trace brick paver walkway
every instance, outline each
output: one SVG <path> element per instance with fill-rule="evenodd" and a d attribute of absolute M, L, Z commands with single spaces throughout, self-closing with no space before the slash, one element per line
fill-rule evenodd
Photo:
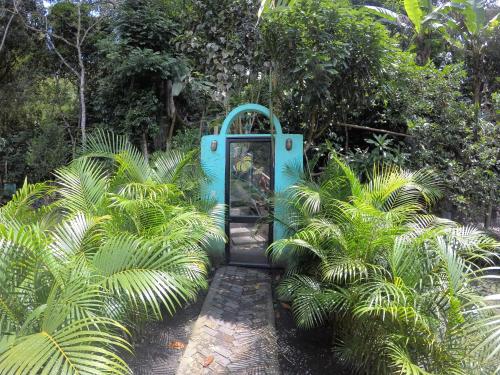
<path fill-rule="evenodd" d="M 214 374 L 280 374 L 277 352 L 270 276 L 268 272 L 246 268 L 228 266 L 218 269 L 209 290 L 176 374 L 181 375 Z"/>

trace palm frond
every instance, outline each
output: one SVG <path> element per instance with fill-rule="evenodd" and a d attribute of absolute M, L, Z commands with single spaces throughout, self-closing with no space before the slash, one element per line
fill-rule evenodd
<path fill-rule="evenodd" d="M 409 375 L 431 375 L 431 373 L 427 372 L 416 363 L 412 359 L 408 351 L 400 346 L 392 342 L 387 345 L 388 355 L 391 360 L 393 368 L 397 371 L 402 374 Z"/>
<path fill-rule="evenodd" d="M 99 129 L 90 136 L 83 151 L 83 156 L 93 158 L 105 158 L 113 160 L 118 166 L 117 176 L 125 175 L 129 182 L 139 182 L 143 183 L 150 179 L 154 174 L 143 154 L 133 145 L 129 141 L 127 137 L 104 131 Z"/>
<path fill-rule="evenodd" d="M 482 310 L 490 313 L 467 324 L 464 331 L 467 336 L 472 337 L 479 337 L 480 339 L 477 345 L 474 347 L 473 352 L 477 354 L 486 361 L 493 361 L 495 374 L 500 371 L 500 365 L 495 362 L 500 352 L 500 316 L 499 312 L 500 308 L 500 294 L 495 295 L 491 295 L 484 298 L 487 303 L 490 303 Z M 474 310 L 470 312 L 476 316 L 478 312 Z"/>
<path fill-rule="evenodd" d="M 157 176 L 158 182 L 165 183 L 177 183 L 179 180 L 183 172 L 189 167 L 195 167 L 198 165 L 194 161 L 199 157 L 197 149 L 187 153 L 182 153 L 182 152 L 173 150 L 173 151 L 164 152 L 159 155 L 154 162 L 154 167 Z"/>
<path fill-rule="evenodd" d="M 194 300 L 199 290 L 207 287 L 207 267 L 209 260 L 205 250 L 212 240 L 225 241 L 223 229 L 224 207 L 200 199 L 199 185 L 203 180 L 195 151 L 184 155 L 174 152 L 157 156 L 153 168 L 126 138 L 98 130 L 90 139 L 82 156 L 67 166 L 57 170 L 55 185 L 23 185 L 10 203 L 0 209 L 0 373 L 61 374 L 129 374 L 130 370 L 122 358 L 123 352 L 131 349 L 125 338 L 128 332 L 124 327 L 134 328 L 142 319 L 161 318 L 163 305 L 171 314 L 186 301 Z M 51 202 L 38 202 L 47 195 Z"/>
<path fill-rule="evenodd" d="M 333 308 L 336 307 L 340 310 L 345 309 L 348 303 L 348 297 L 342 289 L 323 289 L 320 283 L 311 278 L 300 275 L 294 275 L 283 280 L 280 284 L 277 290 L 280 296 L 287 299 L 292 298 L 292 308 L 296 322 L 300 326 L 306 328 L 311 328 L 323 324 Z"/>
<path fill-rule="evenodd" d="M 161 316 L 160 303 L 172 314 L 182 301 L 192 300 L 196 295 L 198 289 L 204 285 L 204 278 L 206 274 L 205 258 L 195 253 L 187 254 L 175 249 L 159 248 L 153 243 L 140 238 L 129 235 L 121 235 L 116 237 L 111 237 L 101 247 L 92 260 L 96 274 L 102 278 L 100 284 L 108 290 L 110 294 L 128 299 L 135 305 L 141 305 L 146 309 L 150 309 L 157 317 Z"/>
<path fill-rule="evenodd" d="M 7 374 L 34 374 L 38 373 L 47 374 L 63 373 L 68 374 L 79 374 L 83 373 L 94 374 L 100 373 L 115 374 L 130 374 L 131 372 L 125 361 L 118 356 L 110 347 L 120 348 L 130 351 L 130 346 L 124 339 L 119 336 L 119 332 L 126 332 L 125 328 L 113 320 L 102 318 L 89 318 L 75 321 L 56 331 L 43 331 L 19 338 L 6 350 L 0 354 L 0 372 Z M 110 329 L 118 331 L 113 334 L 107 333 Z"/>
<path fill-rule="evenodd" d="M 74 160 L 69 166 L 56 170 L 55 174 L 57 178 L 58 192 L 63 198 L 57 203 L 62 209 L 71 213 L 84 212 L 90 212 L 95 213 L 98 211 L 100 204 L 107 194 L 109 185 L 109 179 L 104 169 L 95 161 L 85 158 Z"/>
<path fill-rule="evenodd" d="M 99 225 L 107 218 L 87 217 L 84 213 L 80 212 L 74 217 L 64 221 L 53 229 L 51 248 L 55 256 L 61 260 L 68 260 L 72 257 L 81 253 L 91 254 L 95 253 L 99 245 L 99 241 L 103 233 Z"/>
<path fill-rule="evenodd" d="M 48 297 L 41 322 L 42 329 L 48 332 L 52 332 L 69 323 L 77 321 L 99 317 L 104 310 L 105 306 L 102 296 L 102 291 L 96 284 L 92 284 L 89 279 L 83 277 L 79 278 L 75 278 L 63 286 L 55 284 L 52 289 Z"/>
<path fill-rule="evenodd" d="M 38 200 L 51 194 L 54 189 L 50 184 L 46 183 L 29 184 L 26 178 L 20 190 L 18 189 L 9 202 L 0 208 L 0 222 L 7 224 L 14 221 L 20 224 L 30 224 L 40 218 L 42 218 L 35 213 L 43 211 L 34 207 Z"/>

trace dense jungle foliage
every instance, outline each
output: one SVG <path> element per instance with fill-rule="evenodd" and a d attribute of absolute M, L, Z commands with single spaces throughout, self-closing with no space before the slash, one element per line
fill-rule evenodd
<path fill-rule="evenodd" d="M 354 374 L 487 374 L 500 372 L 499 295 L 484 298 L 477 293 L 477 284 L 498 271 L 498 243 L 476 227 L 493 225 L 500 201 L 500 129 L 497 123 L 500 103 L 500 34 L 498 4 L 491 1 L 371 0 L 0 0 L 0 183 L 5 196 L 0 209 L 0 374 L 130 374 L 124 355 L 131 350 L 130 337 L 142 323 L 172 313 L 206 287 L 209 261 L 206 250 L 212 241 L 224 241 L 222 209 L 201 196 L 199 186 L 204 180 L 196 150 L 202 135 L 217 132 L 225 115 L 236 105 L 246 102 L 262 103 L 280 118 L 284 131 L 304 134 L 305 166 L 300 182 L 275 199 L 286 199 L 288 238 L 274 242 L 268 250 L 271 260 L 288 253 L 290 263 L 276 293 L 290 305 L 298 327 L 326 326 L 334 333 L 333 356 Z M 11 197 L 12 183 L 21 188 Z"/>
<path fill-rule="evenodd" d="M 487 300 L 500 300 L 499 294 L 482 299 L 475 288 L 481 278 L 494 277 L 491 272 L 498 259 L 498 242 L 472 226 L 462 226 L 450 220 L 442 219 L 430 213 L 431 206 L 441 197 L 439 178 L 427 170 L 412 172 L 393 166 L 375 165 L 364 183 L 356 176 L 356 172 L 333 155 L 324 173 L 318 178 L 307 178 L 290 188 L 286 197 L 288 208 L 284 213 L 290 237 L 273 242 L 269 254 L 277 260 L 285 254 L 289 263 L 285 279 L 278 286 L 278 295 L 289 302 L 298 325 L 304 329 L 329 324 L 334 336 L 334 354 L 353 374 L 494 374 L 500 372 L 498 325 L 498 303 L 489 306 Z"/>
<path fill-rule="evenodd" d="M 212 133 L 229 109 L 243 102 L 256 102 L 269 106 L 280 117 L 286 131 L 305 133 L 307 158 L 324 160 L 327 143 L 363 172 L 374 161 L 382 158 L 413 168 L 432 167 L 446 183 L 441 211 L 458 219 L 490 225 L 498 206 L 499 165 L 498 90 L 500 38 L 496 3 L 471 0 L 445 2 L 388 0 L 374 1 L 334 1 L 171 0 L 69 1 L 4 0 L 0 1 L 0 134 L 1 182 L 21 184 L 25 176 L 33 182 L 51 178 L 51 171 L 71 160 L 91 130 L 101 128 L 129 136 L 145 155 L 179 146 L 186 148 L 197 145 L 202 134 Z M 366 128 L 392 131 L 403 135 L 380 133 Z"/>
<path fill-rule="evenodd" d="M 124 353 L 131 352 L 130 336 L 143 322 L 174 313 L 178 307 L 196 298 L 199 290 L 207 287 L 208 259 L 205 245 L 212 240 L 221 240 L 225 237 L 220 224 L 220 210 L 199 198 L 197 185 L 203 180 L 196 153 L 165 152 L 157 155 L 150 165 L 144 155 L 125 138 L 100 131 L 89 138 L 83 155 L 55 171 L 55 181 L 51 183 L 24 184 L 7 204 L 0 208 L 0 374 L 126 374 L 131 372 L 123 358 Z"/>

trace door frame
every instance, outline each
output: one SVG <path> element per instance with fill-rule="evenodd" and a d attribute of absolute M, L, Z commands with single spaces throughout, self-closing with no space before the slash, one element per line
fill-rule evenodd
<path fill-rule="evenodd" d="M 257 223 L 260 217 L 252 216 L 239 216 L 231 217 L 230 212 L 230 176 L 231 151 L 230 143 L 253 142 L 266 142 L 270 144 L 270 149 L 271 157 L 270 180 L 271 194 L 275 193 L 275 155 L 274 148 L 272 144 L 273 140 L 271 135 L 249 135 L 247 136 L 226 136 L 225 163 L 225 184 L 224 188 L 225 204 L 225 233 L 228 239 L 225 245 L 225 260 L 226 264 L 240 266 L 264 268 L 271 268 L 271 264 L 268 262 L 265 264 L 257 264 L 241 262 L 231 262 L 230 245 L 231 245 L 230 226 L 231 223 Z M 268 233 L 267 246 L 271 244 L 273 240 L 273 234 L 274 220 L 269 222 L 269 229 Z M 269 208 L 269 217 L 272 218 L 274 213 L 274 206 L 272 203 Z"/>

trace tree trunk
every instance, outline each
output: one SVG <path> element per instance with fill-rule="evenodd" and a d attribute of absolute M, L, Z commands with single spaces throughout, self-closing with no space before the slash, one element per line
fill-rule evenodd
<path fill-rule="evenodd" d="M 489 229 L 491 227 L 493 212 L 493 202 L 495 194 L 494 189 L 491 189 L 490 194 L 489 200 L 485 217 L 485 223 L 484 221 L 485 229 Z"/>
<path fill-rule="evenodd" d="M 428 62 L 430 58 L 431 54 L 431 45 L 430 45 L 428 37 L 425 35 L 417 35 L 416 40 L 416 57 L 415 61 L 417 65 L 422 66 L 426 65 Z"/>
<path fill-rule="evenodd" d="M 484 226 L 485 224 L 485 229 L 489 229 L 491 227 L 493 206 L 491 200 L 488 205 L 485 217 L 485 221 Z"/>
<path fill-rule="evenodd" d="M 472 97 L 474 106 L 474 110 L 475 124 L 473 130 L 474 139 L 477 140 L 479 139 L 479 120 L 481 107 L 482 95 L 482 85 L 481 68 L 482 64 L 481 57 L 481 52 L 479 48 L 478 43 L 473 38 L 470 46 L 471 50 L 471 56 L 472 86 Z"/>
<path fill-rule="evenodd" d="M 80 124 L 82 140 L 82 145 L 85 146 L 86 144 L 86 110 L 85 87 L 85 71 L 82 64 L 80 75 L 79 87 L 80 107 Z"/>
<path fill-rule="evenodd" d="M 82 30 L 81 25 L 81 3 L 79 3 L 77 7 L 78 15 L 78 23 L 76 37 L 76 47 L 78 56 L 79 72 L 79 88 L 80 110 L 80 124 L 82 140 L 82 144 L 85 148 L 86 142 L 86 112 L 85 89 L 85 68 L 81 49 L 81 45 L 82 41 L 81 34 Z"/>
<path fill-rule="evenodd" d="M 166 142 L 166 147 L 167 151 L 170 150 L 171 142 L 174 132 L 175 123 L 177 114 L 176 115 L 176 110 L 172 89 L 172 81 L 168 79 L 167 84 L 167 88 L 166 92 L 167 96 L 167 113 L 171 120 L 171 121 Z"/>
<path fill-rule="evenodd" d="M 306 143 L 304 147 L 304 154 L 311 148 L 315 139 L 316 134 L 317 122 L 317 115 L 316 110 L 314 107 L 311 111 L 310 122 L 308 129 L 309 130 Z"/>
<path fill-rule="evenodd" d="M 172 117 L 171 125 L 170 126 L 168 135 L 166 143 L 166 150 L 169 151 L 171 147 L 171 143 L 173 135 L 175 124 L 176 117 L 174 114 L 174 117 Z"/>
<path fill-rule="evenodd" d="M 146 130 L 143 130 L 142 134 L 141 145 L 142 151 L 144 156 L 147 162 L 148 161 L 149 163 L 149 157 L 147 139 Z"/>
<path fill-rule="evenodd" d="M 0 173 L 0 191 L 3 191 L 4 184 L 5 182 L 5 178 L 6 176 L 2 173 Z"/>
<path fill-rule="evenodd" d="M 475 113 L 476 121 L 479 117 L 481 105 L 482 81 L 480 75 L 479 68 L 478 64 L 474 63 L 475 67 L 473 69 L 473 79 L 472 83 L 473 97 L 473 101 Z"/>
<path fill-rule="evenodd" d="M 344 127 L 345 131 L 345 152 L 347 153 L 349 149 L 349 136 L 348 127 Z"/>
<path fill-rule="evenodd" d="M 473 102 L 475 106 L 480 107 L 481 101 L 481 81 L 477 74 L 476 74 L 473 80 Z"/>
<path fill-rule="evenodd" d="M 160 150 L 164 151 L 166 148 L 166 142 L 168 131 L 168 124 L 169 120 L 168 111 L 168 92 L 167 81 L 161 81 L 159 85 L 159 93 L 161 100 L 162 98 L 163 105 L 159 106 L 158 121 L 158 132 L 153 139 L 154 145 L 154 150 Z"/>
<path fill-rule="evenodd" d="M 479 121 L 482 97 L 482 87 L 483 83 L 482 74 L 482 56 L 480 44 L 476 35 L 470 34 L 465 50 L 468 55 L 469 60 L 465 62 L 469 65 L 470 71 L 470 76 L 471 94 L 474 107 L 474 112 L 476 124 L 473 130 L 475 139 L 479 138 L 477 129 Z"/>

